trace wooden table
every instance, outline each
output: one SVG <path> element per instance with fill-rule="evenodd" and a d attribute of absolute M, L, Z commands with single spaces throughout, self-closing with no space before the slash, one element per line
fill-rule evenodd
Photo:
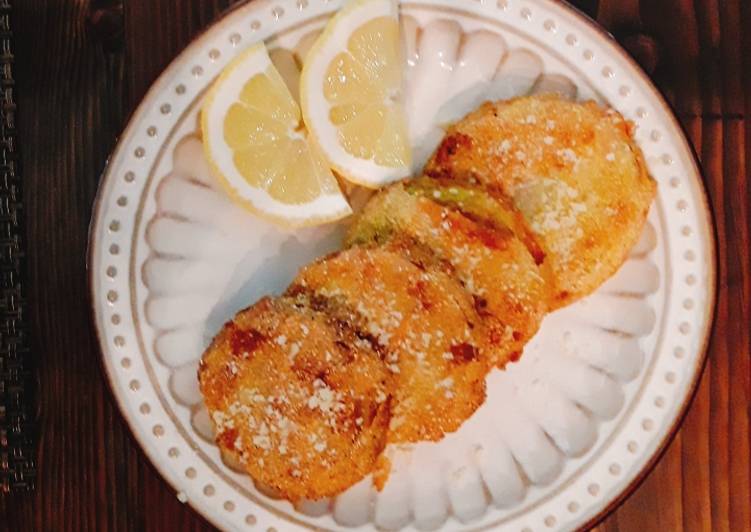
<path fill-rule="evenodd" d="M 0 528 L 11 530 L 203 530 L 211 527 L 189 507 L 182 505 L 142 454 L 120 415 L 103 377 L 88 308 L 85 251 L 92 201 L 104 163 L 128 117 L 152 81 L 189 40 L 231 2 L 223 0 L 15 0 L 19 143 L 23 152 L 29 268 L 29 303 L 40 382 L 38 395 L 41 436 L 38 455 L 39 476 L 35 493 L 0 496 Z M 695 400 L 678 435 L 642 486 L 598 528 L 603 531 L 751 530 L 751 466 L 749 461 L 751 276 L 749 247 L 751 210 L 747 162 L 751 165 L 751 35 L 751 2 L 740 0 L 646 0 L 599 1 L 578 1 L 628 44 L 654 76 L 673 104 L 703 163 L 719 236 L 719 307 L 709 359 Z"/>

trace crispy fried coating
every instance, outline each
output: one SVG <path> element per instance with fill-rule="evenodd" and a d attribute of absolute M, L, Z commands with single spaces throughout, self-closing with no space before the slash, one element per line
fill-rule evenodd
<path fill-rule="evenodd" d="M 648 175 L 643 157 L 632 136 L 633 125 L 612 109 L 605 109 L 592 102 L 574 103 L 555 96 L 533 96 L 485 104 L 450 128 L 446 136 L 426 167 L 425 173 L 440 180 L 476 183 L 483 187 L 498 188 L 511 197 L 542 245 L 556 282 L 552 308 L 564 306 L 592 292 L 618 269 L 639 237 L 656 190 L 655 182 Z"/>
<path fill-rule="evenodd" d="M 324 300 L 329 312 L 353 323 L 383 349 L 384 362 L 395 378 L 388 442 L 393 443 L 440 439 L 446 433 L 455 431 L 485 399 L 485 376 L 488 366 L 481 319 L 474 309 L 472 299 L 452 277 L 437 269 L 422 269 L 394 250 L 378 248 L 351 248 L 304 267 L 290 289 L 291 294 L 305 294 Z"/>
<path fill-rule="evenodd" d="M 513 203 L 512 199 L 505 195 L 499 188 L 467 183 L 461 183 L 422 176 L 405 182 L 405 187 L 408 192 L 428 198 L 439 204 L 459 211 L 464 215 L 487 225 L 493 225 L 502 230 L 509 229 L 521 240 L 538 265 L 544 262 L 545 254 L 536 236 L 531 230 L 522 214 Z"/>
<path fill-rule="evenodd" d="M 487 330 L 491 364 L 500 367 L 517 356 L 524 344 L 537 330 L 548 307 L 549 287 L 529 249 L 503 221 L 504 217 L 500 210 L 489 209 L 496 213 L 497 218 L 472 218 L 456 209 L 441 205 L 435 201 L 443 197 L 445 203 L 460 205 L 471 211 L 469 203 L 483 204 L 482 191 L 459 187 L 443 191 L 438 185 L 423 190 L 420 185 L 396 184 L 376 195 L 368 204 L 352 227 L 347 239 L 348 245 L 365 245 L 370 242 L 387 242 L 406 238 L 419 243 L 453 268 L 454 274 L 473 299 L 476 311 L 482 318 Z M 483 212 L 476 204 L 473 212 Z M 514 218 L 513 210 L 506 214 Z"/>
<path fill-rule="evenodd" d="M 254 480 L 289 500 L 315 499 L 336 495 L 370 473 L 385 445 L 390 414 L 390 374 L 367 342 L 360 339 L 344 325 L 288 299 L 264 298 L 226 324 L 205 353 L 199 371 L 200 387 L 216 431 L 218 445 L 243 465 Z"/>

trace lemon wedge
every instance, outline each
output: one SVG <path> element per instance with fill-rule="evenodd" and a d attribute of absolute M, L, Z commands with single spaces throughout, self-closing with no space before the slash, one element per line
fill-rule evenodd
<path fill-rule="evenodd" d="M 402 100 L 402 91 L 404 64 L 400 34 L 397 2 L 393 0 L 351 0 L 335 15 L 307 54 L 301 75 L 300 98 L 305 123 L 333 169 L 349 181 L 371 188 L 376 188 L 408 176 L 410 172 L 411 156 L 406 117 Z"/>
<path fill-rule="evenodd" d="M 271 60 L 264 44 L 260 43 L 251 47 L 227 66 L 209 91 L 202 109 L 201 126 L 205 153 L 213 172 L 234 200 L 260 216 L 285 226 L 298 227 L 333 221 L 351 214 L 351 209 L 324 157 L 303 128 L 300 109 Z"/>

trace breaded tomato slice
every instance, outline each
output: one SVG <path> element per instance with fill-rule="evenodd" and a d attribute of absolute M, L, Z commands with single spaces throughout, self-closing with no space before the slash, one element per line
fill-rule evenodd
<path fill-rule="evenodd" d="M 459 211 L 466 216 L 486 225 L 493 225 L 502 230 L 510 229 L 514 234 L 526 247 L 538 265 L 543 263 L 545 255 L 536 235 L 530 229 L 524 217 L 514 204 L 513 200 L 496 187 L 483 186 L 475 184 L 456 182 L 422 176 L 405 182 L 405 189 L 410 193 L 428 198 L 439 204 Z"/>
<path fill-rule="evenodd" d="M 392 416 L 388 439 L 390 443 L 436 440 L 457 429 L 485 399 L 485 376 L 488 369 L 483 328 L 470 297 L 452 277 L 439 270 L 422 269 L 397 252 L 378 248 L 351 248 L 328 257 L 303 268 L 290 289 L 290 293 L 323 300 L 328 312 L 350 322 L 382 349 L 384 358 L 395 379 L 391 408 Z"/>
<path fill-rule="evenodd" d="M 593 102 L 576 103 L 551 95 L 532 96 L 485 104 L 451 127 L 425 169 L 425 173 L 435 178 L 476 183 L 489 187 L 498 187 L 511 197 L 544 248 L 546 260 L 554 275 L 555 289 L 552 304 L 554 308 L 566 305 L 592 292 L 619 268 L 640 236 L 648 211 L 656 193 L 656 184 L 647 171 L 643 156 L 632 135 L 633 125 L 614 110 L 601 107 Z"/>
<path fill-rule="evenodd" d="M 548 307 L 549 287 L 529 250 L 511 229 L 497 221 L 470 218 L 458 210 L 440 205 L 420 192 L 406 190 L 405 185 L 396 184 L 381 192 L 370 201 L 352 227 L 347 240 L 349 245 L 389 241 L 406 237 L 418 242 L 440 259 L 449 263 L 465 289 L 472 297 L 476 308 L 488 330 L 492 364 L 501 367 L 510 359 L 518 355 L 524 344 L 537 330 Z"/>
<path fill-rule="evenodd" d="M 295 304 L 291 300 L 263 298 L 253 306 L 241 312 L 221 330 L 203 356 L 199 372 L 200 387 L 216 431 L 218 445 L 241 463 L 256 482 L 289 500 L 317 499 L 338 494 L 371 472 L 385 444 L 390 416 L 389 371 L 367 342 L 358 338 L 342 324 L 333 322 L 325 315 Z"/>

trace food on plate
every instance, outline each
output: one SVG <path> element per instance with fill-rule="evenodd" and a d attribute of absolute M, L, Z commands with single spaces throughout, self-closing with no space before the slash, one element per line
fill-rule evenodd
<path fill-rule="evenodd" d="M 371 472 L 386 442 L 386 433 L 390 420 L 392 376 L 368 341 L 359 338 L 349 326 L 292 298 L 264 298 L 246 310 L 242 311 L 223 327 L 203 356 L 199 372 L 199 383 L 214 425 L 218 445 L 242 464 L 257 482 L 290 500 L 322 498 L 339 493 Z"/>
<path fill-rule="evenodd" d="M 514 230 L 514 223 L 506 225 L 499 210 L 496 219 L 479 215 L 479 207 L 472 212 L 468 204 L 476 196 L 485 195 L 483 190 L 451 188 L 445 190 L 439 185 L 428 180 L 419 179 L 403 185 L 397 184 L 389 187 L 371 199 L 351 229 L 348 239 L 349 245 L 379 245 L 394 239 L 408 239 L 431 251 L 435 257 L 448 263 L 465 291 L 471 296 L 476 310 L 482 317 L 488 332 L 491 364 L 502 368 L 508 360 L 519 355 L 524 344 L 537 330 L 548 307 L 549 287 L 534 257 Z M 506 214 L 515 222 L 515 213 L 509 209 Z M 446 207 L 437 202 L 443 196 Z"/>
<path fill-rule="evenodd" d="M 438 440 L 446 433 L 455 431 L 485 399 L 485 378 L 488 368 L 488 351 L 485 345 L 486 335 L 481 317 L 476 311 L 471 297 L 454 277 L 437 268 L 416 265 L 404 254 L 394 249 L 353 247 L 318 261 L 302 269 L 288 291 L 292 294 L 305 294 L 341 321 L 347 323 L 376 346 L 386 367 L 394 376 L 388 442 L 393 443 Z"/>
<path fill-rule="evenodd" d="M 407 177 L 410 173 L 411 155 L 406 118 L 402 100 L 403 71 L 404 61 L 402 55 L 397 2 L 393 0 L 350 0 L 333 17 L 306 56 L 301 77 L 300 99 L 305 123 L 333 168 L 347 180 L 371 188 L 376 188 L 390 182 Z"/>
<path fill-rule="evenodd" d="M 594 105 L 568 102 L 552 96 L 537 96 L 484 105 L 451 128 L 420 178 L 389 185 L 371 197 L 349 231 L 344 248 L 303 268 L 281 298 L 264 298 L 226 324 L 203 357 L 198 379 L 222 448 L 235 454 L 254 479 L 291 501 L 336 495 L 371 472 L 379 490 L 388 476 L 385 445 L 439 439 L 456 430 L 484 402 L 486 373 L 517 358 L 528 340 L 536 333 L 545 314 L 593 291 L 620 266 L 640 233 L 656 187 L 631 136 L 631 127 L 619 114 Z M 354 1 L 363 7 L 376 0 Z"/>
<path fill-rule="evenodd" d="M 514 206 L 513 201 L 499 190 L 489 186 L 440 180 L 424 176 L 410 181 L 407 186 L 408 191 L 428 198 L 442 205 L 455 209 L 472 218 L 482 220 L 487 224 L 510 229 L 522 241 L 538 265 L 543 264 L 545 255 L 537 240 L 520 211 Z"/>
<path fill-rule="evenodd" d="M 302 127 L 301 113 L 298 105 L 271 61 L 263 43 L 251 47 L 226 67 L 207 95 L 201 114 L 201 125 L 204 150 L 213 172 L 233 199 L 258 215 L 286 226 L 303 226 L 336 220 L 351 214 L 351 209 L 323 155 Z"/>
<path fill-rule="evenodd" d="M 514 201 L 542 246 L 554 283 L 552 308 L 562 307 L 592 292 L 619 268 L 631 248 L 637 241 L 656 192 L 656 185 L 647 172 L 643 157 L 632 135 L 632 125 L 614 110 L 601 107 L 593 102 L 575 103 L 550 95 L 525 97 L 485 104 L 451 127 L 425 169 L 425 173 L 443 182 L 468 183 L 499 189 Z"/>

